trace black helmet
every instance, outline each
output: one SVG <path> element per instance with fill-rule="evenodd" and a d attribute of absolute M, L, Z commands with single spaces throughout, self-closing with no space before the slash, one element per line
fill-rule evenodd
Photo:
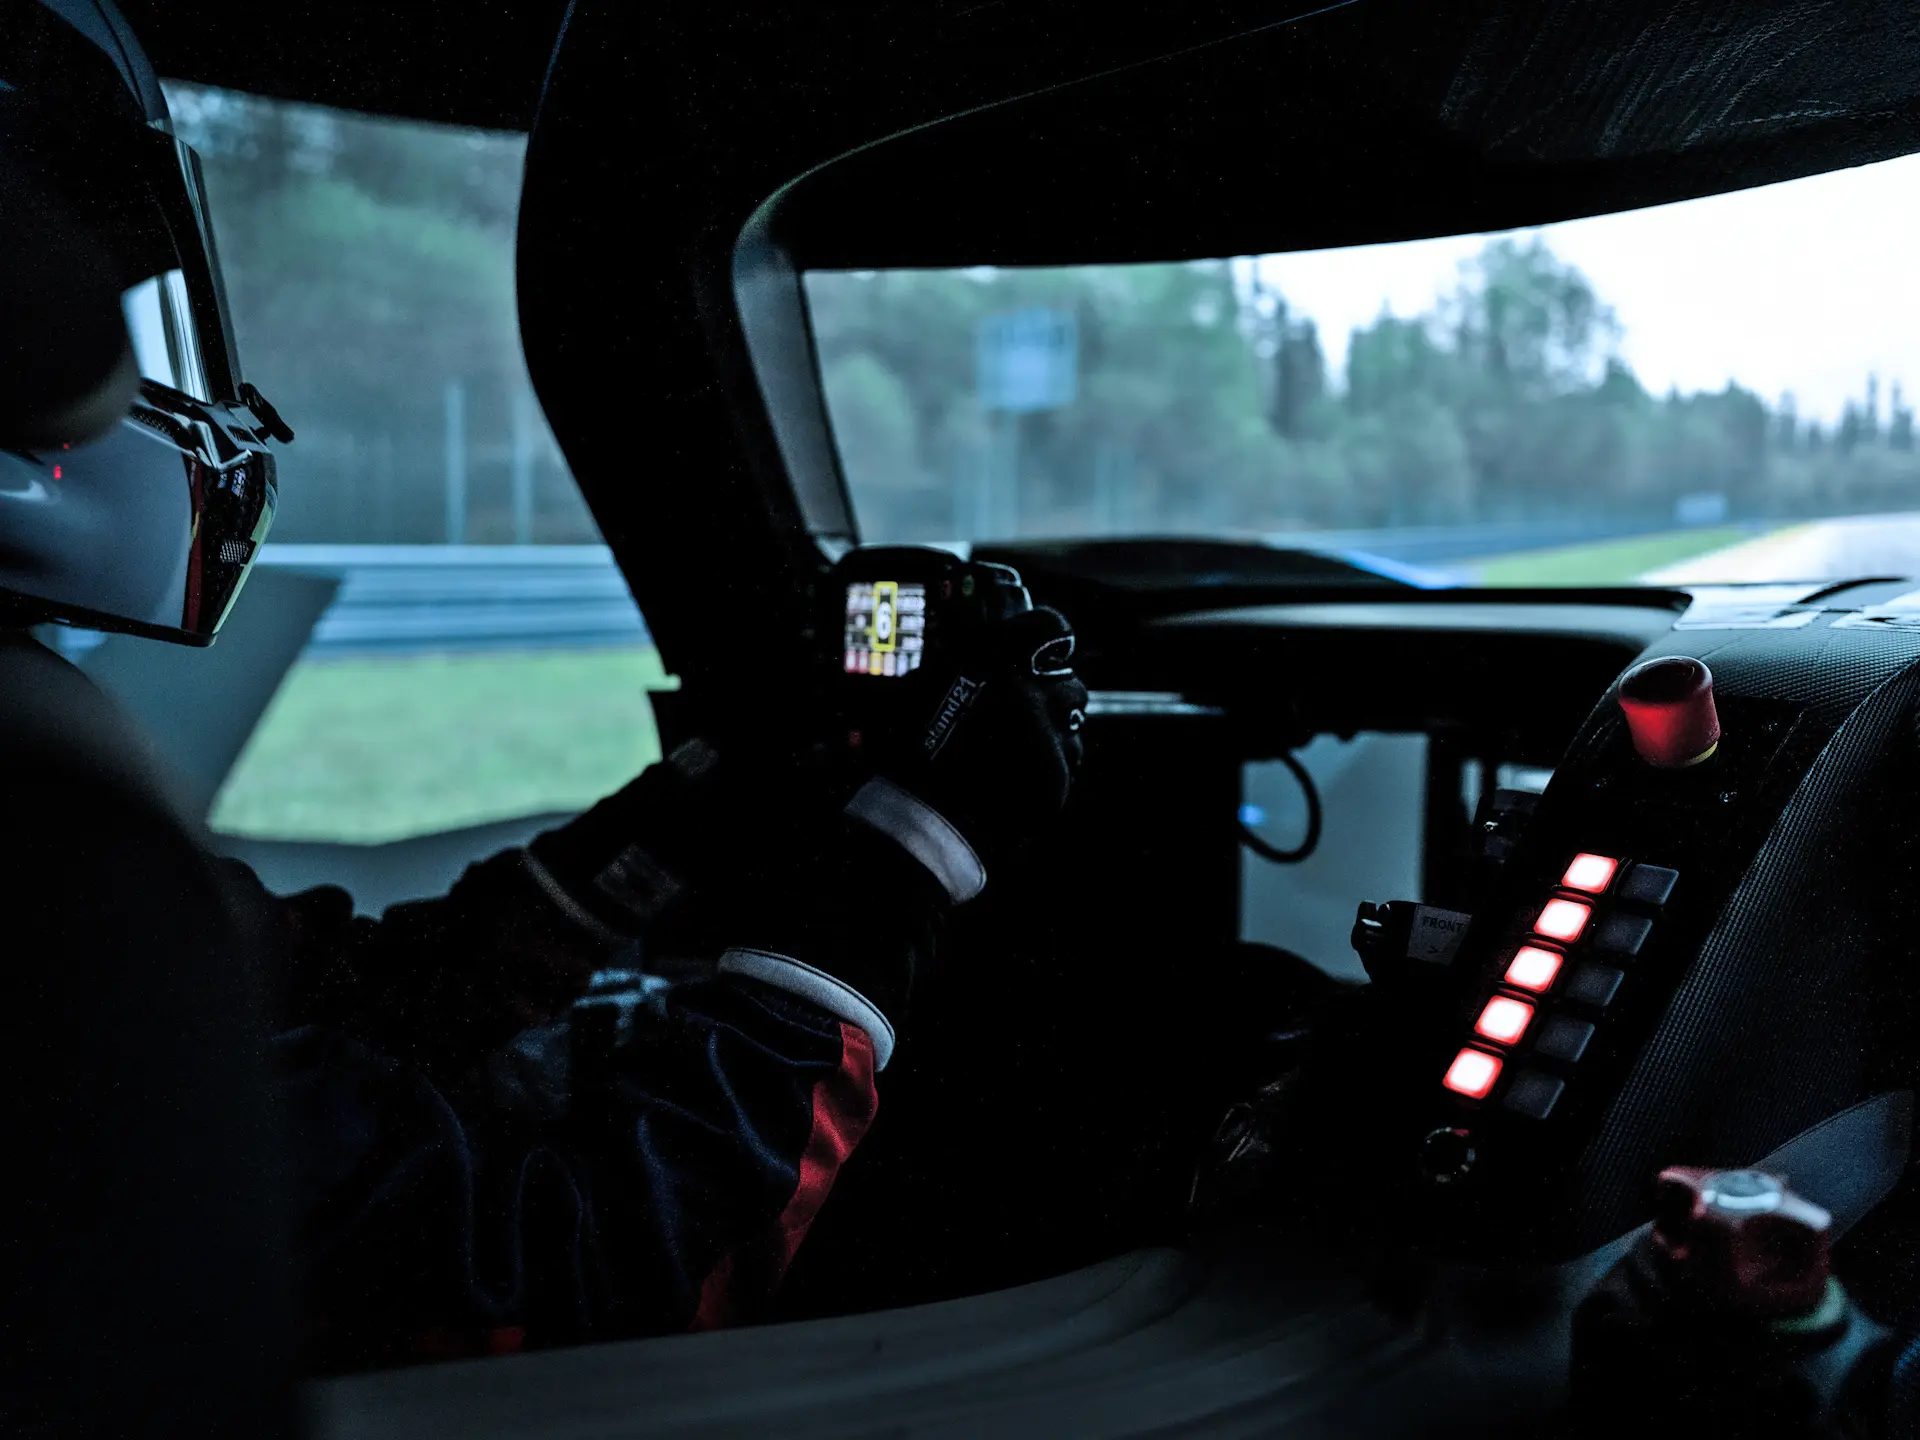
<path fill-rule="evenodd" d="M 0 272 L 0 624 L 53 620 L 204 645 L 215 637 L 264 540 L 278 502 L 272 443 L 293 436 L 240 370 L 196 154 L 173 137 L 166 101 L 151 65 L 111 0 L 0 0 Z"/>

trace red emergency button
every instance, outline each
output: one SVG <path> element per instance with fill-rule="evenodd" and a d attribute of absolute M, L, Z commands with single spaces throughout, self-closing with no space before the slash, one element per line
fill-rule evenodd
<path fill-rule="evenodd" d="M 1523 946 L 1514 956 L 1505 973 L 1505 983 L 1538 994 L 1550 989 L 1564 962 L 1561 954 L 1536 946 Z"/>
<path fill-rule="evenodd" d="M 1443 1082 L 1446 1088 L 1470 1099 L 1483 1099 L 1491 1091 L 1499 1076 L 1503 1063 L 1500 1058 L 1485 1051 L 1469 1047 L 1461 1049 L 1449 1067 Z"/>
<path fill-rule="evenodd" d="M 1534 1014 L 1534 1007 L 1524 1001 L 1497 995 L 1486 1004 L 1475 1026 L 1475 1032 L 1482 1037 L 1499 1044 L 1513 1044 L 1524 1034 Z"/>
<path fill-rule="evenodd" d="M 1670 656 L 1641 663 L 1626 672 L 1619 685 L 1617 699 L 1627 721 L 1634 748 L 1644 761 L 1659 768 L 1682 768 L 1704 761 L 1713 754 L 1722 735 L 1714 701 L 1712 674 L 1704 663 L 1692 657 Z"/>
<path fill-rule="evenodd" d="M 1616 859 L 1589 853 L 1582 853 L 1575 856 L 1564 873 L 1561 884 L 1567 888 L 1595 895 L 1603 894 L 1611 883 L 1619 865 Z"/>
<path fill-rule="evenodd" d="M 1554 899 L 1543 908 L 1533 927 L 1536 933 L 1570 945 L 1583 933 L 1591 914 L 1591 909 L 1586 903 L 1565 899 Z"/>

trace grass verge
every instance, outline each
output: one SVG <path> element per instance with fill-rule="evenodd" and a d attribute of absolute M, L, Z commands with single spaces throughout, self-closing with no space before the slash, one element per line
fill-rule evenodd
<path fill-rule="evenodd" d="M 1632 583 L 1648 571 L 1755 538 L 1752 533 L 1738 526 L 1720 526 L 1666 532 L 1546 550 L 1532 551 L 1460 563 L 1459 569 L 1477 573 L 1481 584 L 1492 586 L 1600 586 Z"/>
<path fill-rule="evenodd" d="M 610 792 L 658 757 L 659 749 L 647 692 L 672 686 L 654 649 L 357 658 L 302 662 L 289 672 L 216 801 L 211 820 L 216 830 L 258 837 L 374 843 L 525 814 L 581 808 Z"/>

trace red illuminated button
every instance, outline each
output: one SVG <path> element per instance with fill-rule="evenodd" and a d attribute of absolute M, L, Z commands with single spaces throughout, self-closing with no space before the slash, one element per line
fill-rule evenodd
<path fill-rule="evenodd" d="M 1586 853 L 1576 855 L 1566 870 L 1561 883 L 1567 888 L 1595 895 L 1602 894 L 1610 884 L 1618 868 L 1619 862 L 1612 858 Z"/>
<path fill-rule="evenodd" d="M 1534 1013 L 1534 1007 L 1526 1002 L 1503 996 L 1496 996 L 1487 1003 L 1476 1022 L 1475 1031 L 1482 1037 L 1500 1044 L 1512 1044 L 1524 1034 Z"/>
<path fill-rule="evenodd" d="M 1616 698 L 1625 715 L 1635 751 L 1648 763 L 1659 768 L 1683 768 L 1705 760 L 1715 752 L 1722 733 L 1715 705 L 1711 672 L 1704 663 L 1691 657 L 1670 656 L 1639 663 L 1622 677 Z"/>
<path fill-rule="evenodd" d="M 1545 993 L 1552 985 L 1564 962 L 1564 958 L 1558 953 L 1535 946 L 1524 946 L 1515 954 L 1505 974 L 1506 983 L 1534 993 Z"/>
<path fill-rule="evenodd" d="M 1472 1048 L 1463 1048 L 1457 1055 L 1447 1071 L 1443 1083 L 1449 1090 L 1471 1099 L 1484 1099 L 1497 1081 L 1503 1063 L 1501 1059 L 1484 1051 Z"/>
<path fill-rule="evenodd" d="M 1564 899 L 1554 899 L 1543 908 L 1533 927 L 1536 933 L 1564 943 L 1572 943 L 1583 933 L 1591 914 L 1591 908 L 1585 903 Z"/>

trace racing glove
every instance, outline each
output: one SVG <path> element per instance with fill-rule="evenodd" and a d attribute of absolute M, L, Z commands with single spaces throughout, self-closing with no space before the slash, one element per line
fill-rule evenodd
<path fill-rule="evenodd" d="M 922 766 L 901 766 L 901 773 L 886 778 L 930 806 L 959 832 L 985 867 L 987 861 L 1009 858 L 1062 811 L 1082 758 L 1087 689 L 1072 671 L 1075 637 L 1064 615 L 1042 606 L 1013 615 L 986 628 L 966 666 L 979 686 L 940 752 Z M 849 812 L 868 819 L 868 808 L 857 794 Z M 882 818 L 875 828 L 888 829 Z"/>
<path fill-rule="evenodd" d="M 677 954 L 719 955 L 719 967 L 798 994 L 870 1034 L 883 1067 L 945 910 L 974 898 L 986 885 L 989 866 L 1011 856 L 1063 809 L 1080 762 L 1087 691 L 1071 670 L 1073 633 L 1060 613 L 1042 608 L 988 626 L 970 663 L 972 692 L 939 755 L 932 762 L 885 767 L 852 785 L 769 754 L 728 753 L 695 740 L 568 825 L 534 840 L 525 867 L 563 915 L 610 946 L 644 936 L 650 959 Z"/>

